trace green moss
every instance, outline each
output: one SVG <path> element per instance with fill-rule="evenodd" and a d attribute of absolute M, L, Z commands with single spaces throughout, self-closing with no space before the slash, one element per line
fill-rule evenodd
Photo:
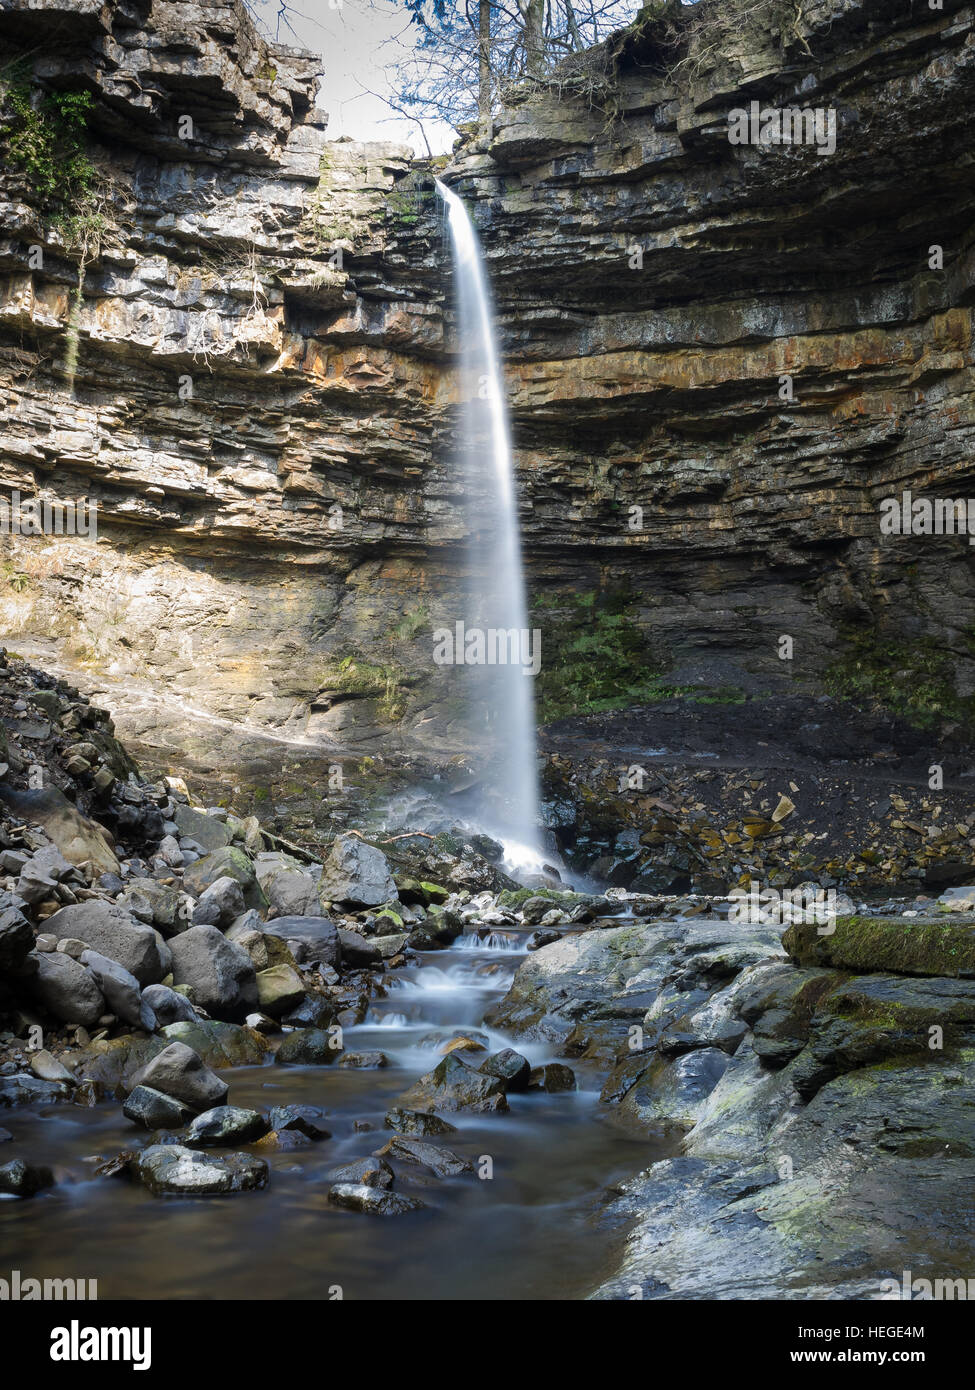
<path fill-rule="evenodd" d="M 918 728 L 936 728 L 948 720 L 975 728 L 975 696 L 962 696 L 957 692 L 954 654 L 933 638 L 921 637 L 909 643 L 882 638 L 877 632 L 849 628 L 841 634 L 844 653 L 826 669 L 824 684 L 827 691 L 866 708 L 880 708 L 907 719 Z"/>
<path fill-rule="evenodd" d="M 814 924 L 793 924 L 783 935 L 783 946 L 800 965 L 829 965 L 854 971 L 899 973 L 911 975 L 956 977 L 975 973 L 975 925 L 926 919 L 882 918 L 854 915 L 836 918 L 834 933 L 820 936 Z"/>

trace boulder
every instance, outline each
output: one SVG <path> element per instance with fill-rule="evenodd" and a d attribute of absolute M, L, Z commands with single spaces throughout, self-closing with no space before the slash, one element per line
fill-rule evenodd
<path fill-rule="evenodd" d="M 181 913 L 181 902 L 185 901 L 187 906 L 184 913 L 189 909 L 189 903 L 174 886 L 158 882 L 154 879 L 142 878 L 129 883 L 118 900 L 118 905 L 144 924 L 155 926 L 165 938 L 188 926 L 188 921 Z"/>
<path fill-rule="evenodd" d="M 193 1109 L 177 1099 L 149 1086 L 140 1085 L 134 1088 L 123 1104 L 123 1114 L 130 1120 L 148 1130 L 183 1127 L 194 1115 Z"/>
<path fill-rule="evenodd" d="M 488 1057 L 479 1065 L 478 1070 L 483 1074 L 496 1077 L 502 1081 L 506 1092 L 518 1092 L 527 1090 L 531 1072 L 530 1063 L 523 1056 L 512 1049 L 505 1049 Z"/>
<path fill-rule="evenodd" d="M 563 1064 L 557 1063 L 549 1063 L 531 1070 L 529 1080 L 528 1090 L 541 1090 L 549 1093 L 553 1093 L 576 1090 L 576 1077 L 571 1069 Z"/>
<path fill-rule="evenodd" d="M 154 984 L 144 989 L 142 999 L 152 1010 L 159 1026 L 164 1026 L 177 1022 L 184 1021 L 192 1023 L 197 1021 L 197 1015 L 192 1005 L 185 995 L 162 984 Z"/>
<path fill-rule="evenodd" d="M 290 1104 L 283 1106 L 272 1107 L 268 1116 L 269 1122 L 273 1130 L 280 1132 L 294 1131 L 303 1134 L 314 1142 L 331 1137 L 329 1131 L 323 1127 L 325 1112 L 318 1107 L 303 1105 Z"/>
<path fill-rule="evenodd" d="M 837 916 L 827 933 L 812 923 L 796 923 L 783 933 L 782 944 L 791 957 L 803 966 L 830 966 L 856 972 L 892 972 L 916 976 L 975 977 L 975 922 L 940 918 L 905 918 L 851 915 Z"/>
<path fill-rule="evenodd" d="M 81 956 L 81 964 L 89 970 L 104 996 L 112 1012 L 123 1021 L 152 1033 L 157 1024 L 155 1013 L 140 991 L 138 980 L 118 963 L 93 950 L 85 949 Z"/>
<path fill-rule="evenodd" d="M 387 1189 L 392 1186 L 394 1179 L 394 1172 L 382 1158 L 370 1157 L 357 1160 L 335 1169 L 327 1175 L 330 1182 L 345 1185 L 362 1185 Z"/>
<path fill-rule="evenodd" d="M 136 1073 L 132 1086 L 149 1086 L 183 1102 L 197 1112 L 202 1112 L 225 1103 L 229 1088 L 227 1083 L 223 1081 L 206 1065 L 195 1051 L 181 1042 L 172 1042 Z"/>
<path fill-rule="evenodd" d="M 281 1017 L 300 1005 L 305 997 L 305 989 L 301 979 L 295 970 L 289 965 L 279 964 L 258 972 L 256 978 L 259 1008 L 272 1017 Z"/>
<path fill-rule="evenodd" d="M 66 953 L 54 952 L 34 952 L 27 958 L 37 966 L 30 980 L 30 990 L 47 1011 L 63 1023 L 75 1023 L 91 1028 L 107 1010 L 103 995 L 91 973 L 78 961 Z"/>
<path fill-rule="evenodd" d="M 259 910 L 265 906 L 264 896 L 259 887 L 252 862 L 246 853 L 235 846 L 227 845 L 208 854 L 189 865 L 184 871 L 183 882 L 186 891 L 199 898 L 209 886 L 226 876 L 235 880 L 241 887 L 246 905 Z"/>
<path fill-rule="evenodd" d="M 0 972 L 16 971 L 23 965 L 34 945 L 34 932 L 21 910 L 22 904 L 19 899 L 3 891 L 0 895 Z"/>
<path fill-rule="evenodd" d="M 320 885 L 323 900 L 349 907 L 370 907 L 398 899 L 398 893 L 385 856 L 380 850 L 350 833 L 338 836 L 325 862 Z"/>
<path fill-rule="evenodd" d="M 386 1112 L 383 1125 L 402 1134 L 419 1135 L 433 1135 L 456 1132 L 456 1127 L 432 1112 L 417 1111 L 396 1107 Z"/>
<path fill-rule="evenodd" d="M 22 820 L 42 827 L 52 842 L 68 862 L 74 865 L 90 862 L 96 876 L 102 873 L 118 873 L 120 867 L 107 832 L 99 825 L 80 814 L 57 787 L 20 791 L 0 783 L 0 799 Z"/>
<path fill-rule="evenodd" d="M 193 925 L 208 925 L 220 928 L 228 926 L 244 912 L 245 906 L 243 892 L 240 883 L 228 875 L 217 879 L 206 888 L 200 896 L 193 910 Z"/>
<path fill-rule="evenodd" d="M 376 1186 L 352 1183 L 338 1183 L 329 1188 L 328 1201 L 345 1210 L 383 1216 L 402 1214 L 422 1209 L 425 1205 L 419 1201 Z"/>
<path fill-rule="evenodd" d="M 187 986 L 191 992 L 193 1001 L 218 1018 L 230 1019 L 241 1018 L 259 1003 L 256 976 L 251 959 L 241 947 L 230 941 L 213 926 L 195 926 L 171 939 L 172 971 L 174 984 Z"/>
<path fill-rule="evenodd" d="M 313 1028 L 300 1028 L 293 1031 L 282 1040 L 275 1056 L 275 1062 L 280 1065 L 330 1065 L 341 1055 L 341 1048 L 333 1047 L 333 1037 L 328 1032 Z"/>
<path fill-rule="evenodd" d="M 127 912 L 116 905 L 95 898 L 75 905 L 64 907 L 50 917 L 45 924 L 46 929 L 61 938 L 76 938 L 85 942 L 88 947 L 122 966 L 143 986 L 160 981 L 171 970 L 170 948 L 155 929 L 137 921 Z"/>
<path fill-rule="evenodd" d="M 173 817 L 181 838 L 193 840 L 209 854 L 231 844 L 232 832 L 224 821 L 182 803 L 177 803 Z"/>
<path fill-rule="evenodd" d="M 53 1185 L 54 1179 L 50 1169 L 42 1166 L 27 1163 L 22 1159 L 16 1159 L 0 1166 L 0 1193 L 22 1198 L 31 1197 L 44 1188 Z"/>
<path fill-rule="evenodd" d="M 421 1077 L 399 1100 L 398 1104 L 406 1109 L 448 1111 L 468 1110 L 479 1113 L 505 1112 L 508 1108 L 503 1083 L 499 1078 L 477 1072 L 465 1065 L 456 1054 L 452 1053 L 444 1058 L 433 1071 Z"/>
<path fill-rule="evenodd" d="M 374 1157 L 396 1159 L 409 1164 L 426 1168 L 440 1178 L 473 1172 L 473 1165 L 467 1159 L 444 1147 L 401 1135 L 394 1135 L 382 1148 L 375 1153 Z"/>
<path fill-rule="evenodd" d="M 309 961 L 326 965 L 337 970 L 341 961 L 338 931 L 330 918 L 320 916 L 281 916 L 265 924 L 265 934 L 279 938 L 283 941 L 294 940 L 302 942 L 307 948 Z"/>
<path fill-rule="evenodd" d="M 154 1195 L 206 1196 L 255 1190 L 265 1187 L 269 1179 L 269 1168 L 265 1159 L 245 1153 L 234 1153 L 217 1157 L 181 1145 L 164 1144 L 151 1146 L 136 1156 L 130 1166 L 138 1180 Z"/>
<path fill-rule="evenodd" d="M 252 1110 L 225 1105 L 213 1108 L 195 1117 L 190 1124 L 184 1139 L 185 1144 L 191 1147 L 217 1146 L 238 1143 L 247 1143 L 260 1138 L 268 1132 L 271 1127 L 268 1122 L 260 1113 Z"/>

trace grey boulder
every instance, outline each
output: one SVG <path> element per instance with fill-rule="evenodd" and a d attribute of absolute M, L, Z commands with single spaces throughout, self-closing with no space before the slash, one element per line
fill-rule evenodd
<path fill-rule="evenodd" d="M 220 933 L 214 926 L 194 926 L 171 940 L 172 971 L 175 984 L 189 986 L 193 1001 L 217 1018 L 232 1019 L 243 1017 L 258 1005 L 258 992 L 254 967 L 248 953 Z"/>
<path fill-rule="evenodd" d="M 172 1042 L 134 1075 L 134 1086 L 149 1086 L 183 1102 L 198 1113 L 225 1103 L 229 1088 L 202 1060 L 194 1050 L 181 1042 Z"/>
<path fill-rule="evenodd" d="M 32 991 L 37 999 L 49 1013 L 62 1022 L 80 1024 L 86 1027 L 93 1026 L 106 1011 L 105 1000 L 92 974 L 78 961 L 66 953 L 56 952 L 33 952 L 27 959 L 36 963 L 36 970 L 30 981 Z"/>
<path fill-rule="evenodd" d="M 171 970 L 170 948 L 155 929 L 137 921 L 127 912 L 116 905 L 95 899 L 63 908 L 46 921 L 45 928 L 60 938 L 77 938 L 93 950 L 124 967 L 143 986 L 160 981 Z"/>
<path fill-rule="evenodd" d="M 337 838 L 324 865 L 321 881 L 321 895 L 324 900 L 352 907 L 376 906 L 389 901 L 398 900 L 398 893 L 385 857 L 379 849 L 350 834 L 344 834 Z"/>
<path fill-rule="evenodd" d="M 119 964 L 95 951 L 86 948 L 81 957 L 81 964 L 89 970 L 107 1001 L 111 1011 L 124 1021 L 150 1032 L 155 1030 L 157 1022 L 154 1012 L 141 993 L 137 979 Z"/>

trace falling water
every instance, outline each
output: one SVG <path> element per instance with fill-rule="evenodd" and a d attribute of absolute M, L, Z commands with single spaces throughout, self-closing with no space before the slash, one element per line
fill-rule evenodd
<path fill-rule="evenodd" d="M 464 615 L 465 627 L 529 634 L 508 415 L 493 325 L 492 307 L 478 238 L 466 209 L 457 195 L 437 180 L 437 188 L 446 205 L 453 254 L 458 306 L 458 333 L 466 401 L 461 449 L 470 536 L 468 610 Z M 483 712 L 493 750 L 489 780 L 500 807 L 500 815 L 484 807 L 485 824 L 504 841 L 509 860 L 526 868 L 539 866 L 539 823 L 533 681 L 522 664 L 465 666 L 475 706 Z"/>

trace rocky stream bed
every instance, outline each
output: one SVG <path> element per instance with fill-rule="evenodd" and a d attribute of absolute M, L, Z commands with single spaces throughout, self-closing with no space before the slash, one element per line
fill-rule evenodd
<path fill-rule="evenodd" d="M 975 1239 L 970 1192 L 975 1157 L 975 888 L 872 894 L 869 904 L 840 881 L 826 925 L 774 894 L 744 917 L 734 892 L 639 893 L 618 885 L 573 892 L 555 867 L 523 884 L 504 871 L 501 845 L 461 827 L 439 834 L 408 825 L 371 834 L 344 827 L 322 838 L 320 854 L 225 806 L 196 805 L 180 778 L 145 779 L 115 737 L 111 718 L 76 689 L 20 661 L 3 660 L 0 701 L 4 738 L 0 834 L 0 1238 L 13 1268 L 97 1279 L 101 1297 L 275 1297 L 382 1299 L 876 1298 L 888 1278 L 950 1276 L 969 1267 Z"/>

